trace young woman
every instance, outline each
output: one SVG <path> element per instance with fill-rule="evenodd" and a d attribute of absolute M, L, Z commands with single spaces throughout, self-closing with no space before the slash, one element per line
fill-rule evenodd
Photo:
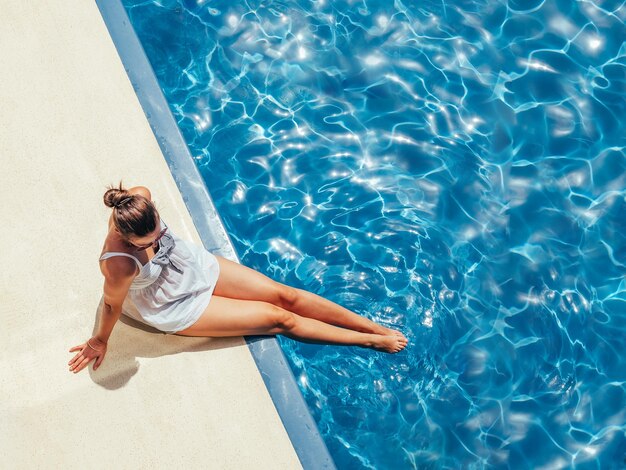
<path fill-rule="evenodd" d="M 213 337 L 280 334 L 302 341 L 367 347 L 395 354 L 406 346 L 408 340 L 399 332 L 375 323 L 317 295 L 281 284 L 249 268 L 210 253 L 204 249 L 176 237 L 160 218 L 148 189 L 140 186 L 126 190 L 121 186 L 104 192 L 104 204 L 113 209 L 108 224 L 108 232 L 100 259 L 100 268 L 104 276 L 104 306 L 96 334 L 83 344 L 71 348 L 69 352 L 78 352 L 69 362 L 69 370 L 75 373 L 85 368 L 95 358 L 94 370 L 99 367 L 105 356 L 109 337 L 122 312 L 122 304 L 128 295 L 141 315 L 137 319 L 162 331 L 179 335 Z"/>

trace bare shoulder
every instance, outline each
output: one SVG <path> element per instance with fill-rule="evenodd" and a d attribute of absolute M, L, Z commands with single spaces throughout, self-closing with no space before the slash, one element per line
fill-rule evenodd
<path fill-rule="evenodd" d="M 103 289 L 104 293 L 104 303 L 110 305 L 122 305 L 129 291 L 136 273 L 136 265 L 132 260 L 126 257 L 113 257 L 100 262 L 101 270 L 105 278 Z"/>
<path fill-rule="evenodd" d="M 100 262 L 100 268 L 106 282 L 112 284 L 124 284 L 132 281 L 137 271 L 137 265 L 132 259 L 125 256 L 114 256 Z"/>
<path fill-rule="evenodd" d="M 129 189 L 127 190 L 132 194 L 137 194 L 142 196 L 146 198 L 150 201 L 152 200 L 150 191 L 147 187 L 143 186 L 136 186 Z"/>

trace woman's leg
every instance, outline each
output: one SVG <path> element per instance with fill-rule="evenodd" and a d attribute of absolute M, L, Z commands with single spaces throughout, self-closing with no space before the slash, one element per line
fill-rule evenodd
<path fill-rule="evenodd" d="M 406 346 L 406 339 L 397 335 L 384 335 L 359 332 L 330 325 L 314 319 L 303 317 L 269 303 L 226 298 L 214 295 L 211 300 L 209 305 L 198 321 L 190 327 L 176 334 L 187 336 L 204 336 L 215 337 L 249 335 L 280 334 L 299 340 L 319 343 L 362 346 L 392 353 L 400 351 Z"/>
<path fill-rule="evenodd" d="M 387 328 L 315 294 L 306 291 L 281 284 L 254 270 L 221 257 L 216 256 L 220 267 L 220 275 L 214 293 L 219 296 L 235 299 L 264 301 L 283 308 L 300 316 L 315 319 L 322 322 L 361 332 L 380 334 L 395 334 L 402 335 L 398 331 Z"/>

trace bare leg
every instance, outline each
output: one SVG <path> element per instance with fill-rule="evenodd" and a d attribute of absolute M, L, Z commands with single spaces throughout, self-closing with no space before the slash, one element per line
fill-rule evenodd
<path fill-rule="evenodd" d="M 220 275 L 215 290 L 215 294 L 224 297 L 236 299 L 264 301 L 281 307 L 300 316 L 315 319 L 322 322 L 361 332 L 386 335 L 393 334 L 403 336 L 400 332 L 387 328 L 349 310 L 331 301 L 309 292 L 283 285 L 254 270 L 221 257 L 217 256 L 220 267 Z"/>
<path fill-rule="evenodd" d="M 406 346 L 407 342 L 405 338 L 395 335 L 383 335 L 358 332 L 353 330 L 336 327 L 314 319 L 303 317 L 266 302 L 250 301 L 225 298 L 214 295 L 209 305 L 199 320 L 192 326 L 176 334 L 188 336 L 207 336 L 212 337 L 269 334 L 281 334 L 302 341 L 331 344 L 348 345 L 353 345 L 375 349 L 391 353 L 399 352 Z"/>
<path fill-rule="evenodd" d="M 325 298 L 304 290 L 292 288 L 297 291 L 295 299 L 289 307 L 290 310 L 303 316 L 320 320 L 330 324 L 352 329 L 356 331 L 380 334 L 399 334 L 399 332 L 383 326 L 353 312 Z"/>

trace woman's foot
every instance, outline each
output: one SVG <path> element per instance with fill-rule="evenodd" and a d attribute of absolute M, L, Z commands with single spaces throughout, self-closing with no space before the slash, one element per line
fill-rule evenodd
<path fill-rule="evenodd" d="M 374 327 L 372 333 L 380 335 L 393 335 L 400 336 L 404 337 L 403 333 L 402 333 L 398 330 L 393 329 L 385 327 L 382 325 L 375 323 L 374 322 Z"/>
<path fill-rule="evenodd" d="M 399 331 L 391 330 L 395 332 L 391 334 L 381 335 L 375 334 L 370 345 L 367 345 L 374 349 L 390 353 L 396 353 L 400 351 L 405 348 L 409 341 Z"/>

